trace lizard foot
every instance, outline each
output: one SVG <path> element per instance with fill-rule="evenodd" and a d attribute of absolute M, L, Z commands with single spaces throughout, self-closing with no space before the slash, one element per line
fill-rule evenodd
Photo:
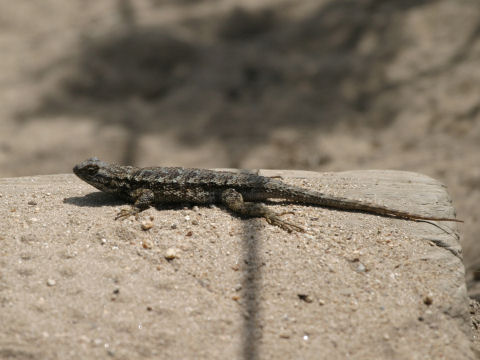
<path fill-rule="evenodd" d="M 269 224 L 277 226 L 288 232 L 296 231 L 301 232 L 306 232 L 302 227 L 281 219 L 280 216 L 287 214 L 293 214 L 293 212 L 289 211 L 277 214 L 269 209 L 262 203 L 244 202 L 241 194 L 233 189 L 227 189 L 222 194 L 222 201 L 230 210 L 243 216 L 264 217 Z"/>
<path fill-rule="evenodd" d="M 122 219 L 120 220 L 124 220 L 127 218 L 132 215 L 134 215 L 137 220 L 139 210 L 133 207 L 132 208 L 126 209 L 121 209 L 121 211 L 116 214 L 115 220 Z"/>
<path fill-rule="evenodd" d="M 294 231 L 301 232 L 305 232 L 305 229 L 293 223 L 280 219 L 280 216 L 286 214 L 292 214 L 292 212 L 286 212 L 278 214 L 269 211 L 269 212 L 263 215 L 263 216 L 269 224 L 277 226 L 286 231 L 290 233 Z"/>

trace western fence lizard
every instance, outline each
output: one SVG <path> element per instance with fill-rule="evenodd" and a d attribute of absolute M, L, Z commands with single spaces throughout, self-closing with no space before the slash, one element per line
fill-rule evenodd
<path fill-rule="evenodd" d="M 115 219 L 123 218 L 137 214 L 155 204 L 176 203 L 209 204 L 219 203 L 223 204 L 234 213 L 244 216 L 257 217 L 264 217 L 267 222 L 288 231 L 305 231 L 302 227 L 281 219 L 280 216 L 292 212 L 276 213 L 260 202 L 270 199 L 282 199 L 296 203 L 321 206 L 343 210 L 350 210 L 367 212 L 383 216 L 412 220 L 451 221 L 463 222 L 454 218 L 424 216 L 403 211 L 391 209 L 384 206 L 346 198 L 333 196 L 295 186 L 288 185 L 278 180 L 253 174 L 238 174 L 230 172 L 201 169 L 191 169 L 176 167 L 157 167 L 139 168 L 131 166 L 120 166 L 103 162 L 96 158 L 91 158 L 73 167 L 73 171 L 78 177 L 102 191 L 114 194 L 134 204 L 130 209 L 122 209 Z"/>

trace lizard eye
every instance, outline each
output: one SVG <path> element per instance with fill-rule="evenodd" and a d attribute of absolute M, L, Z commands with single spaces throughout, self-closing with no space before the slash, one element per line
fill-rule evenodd
<path fill-rule="evenodd" d="M 89 165 L 86 169 L 89 174 L 92 175 L 96 174 L 98 170 L 98 166 L 96 165 Z"/>

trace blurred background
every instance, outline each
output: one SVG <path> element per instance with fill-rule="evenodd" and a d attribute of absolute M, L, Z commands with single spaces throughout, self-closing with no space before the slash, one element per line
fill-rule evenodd
<path fill-rule="evenodd" d="M 464 226 L 460 224 L 470 296 L 480 298 L 480 113 L 480 2 L 476 0 L 185 0 L 38 0 L 0 1 L 0 177 L 7 177 L 70 172 L 73 165 L 91 156 L 122 164 L 209 167 L 272 168 L 336 171 L 359 169 L 397 169 L 424 173 L 445 183 Z"/>

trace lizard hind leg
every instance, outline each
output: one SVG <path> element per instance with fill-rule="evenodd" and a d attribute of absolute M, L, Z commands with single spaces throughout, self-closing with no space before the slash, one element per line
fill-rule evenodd
<path fill-rule="evenodd" d="M 286 214 L 290 214 L 293 212 L 285 212 L 278 214 L 271 210 L 262 203 L 246 202 L 243 199 L 242 195 L 234 189 L 228 189 L 222 192 L 222 203 L 226 205 L 231 211 L 240 215 L 254 217 L 264 217 L 269 224 L 277 226 L 289 232 L 295 231 L 302 232 L 306 232 L 303 228 L 297 225 L 281 219 L 280 216 Z"/>

